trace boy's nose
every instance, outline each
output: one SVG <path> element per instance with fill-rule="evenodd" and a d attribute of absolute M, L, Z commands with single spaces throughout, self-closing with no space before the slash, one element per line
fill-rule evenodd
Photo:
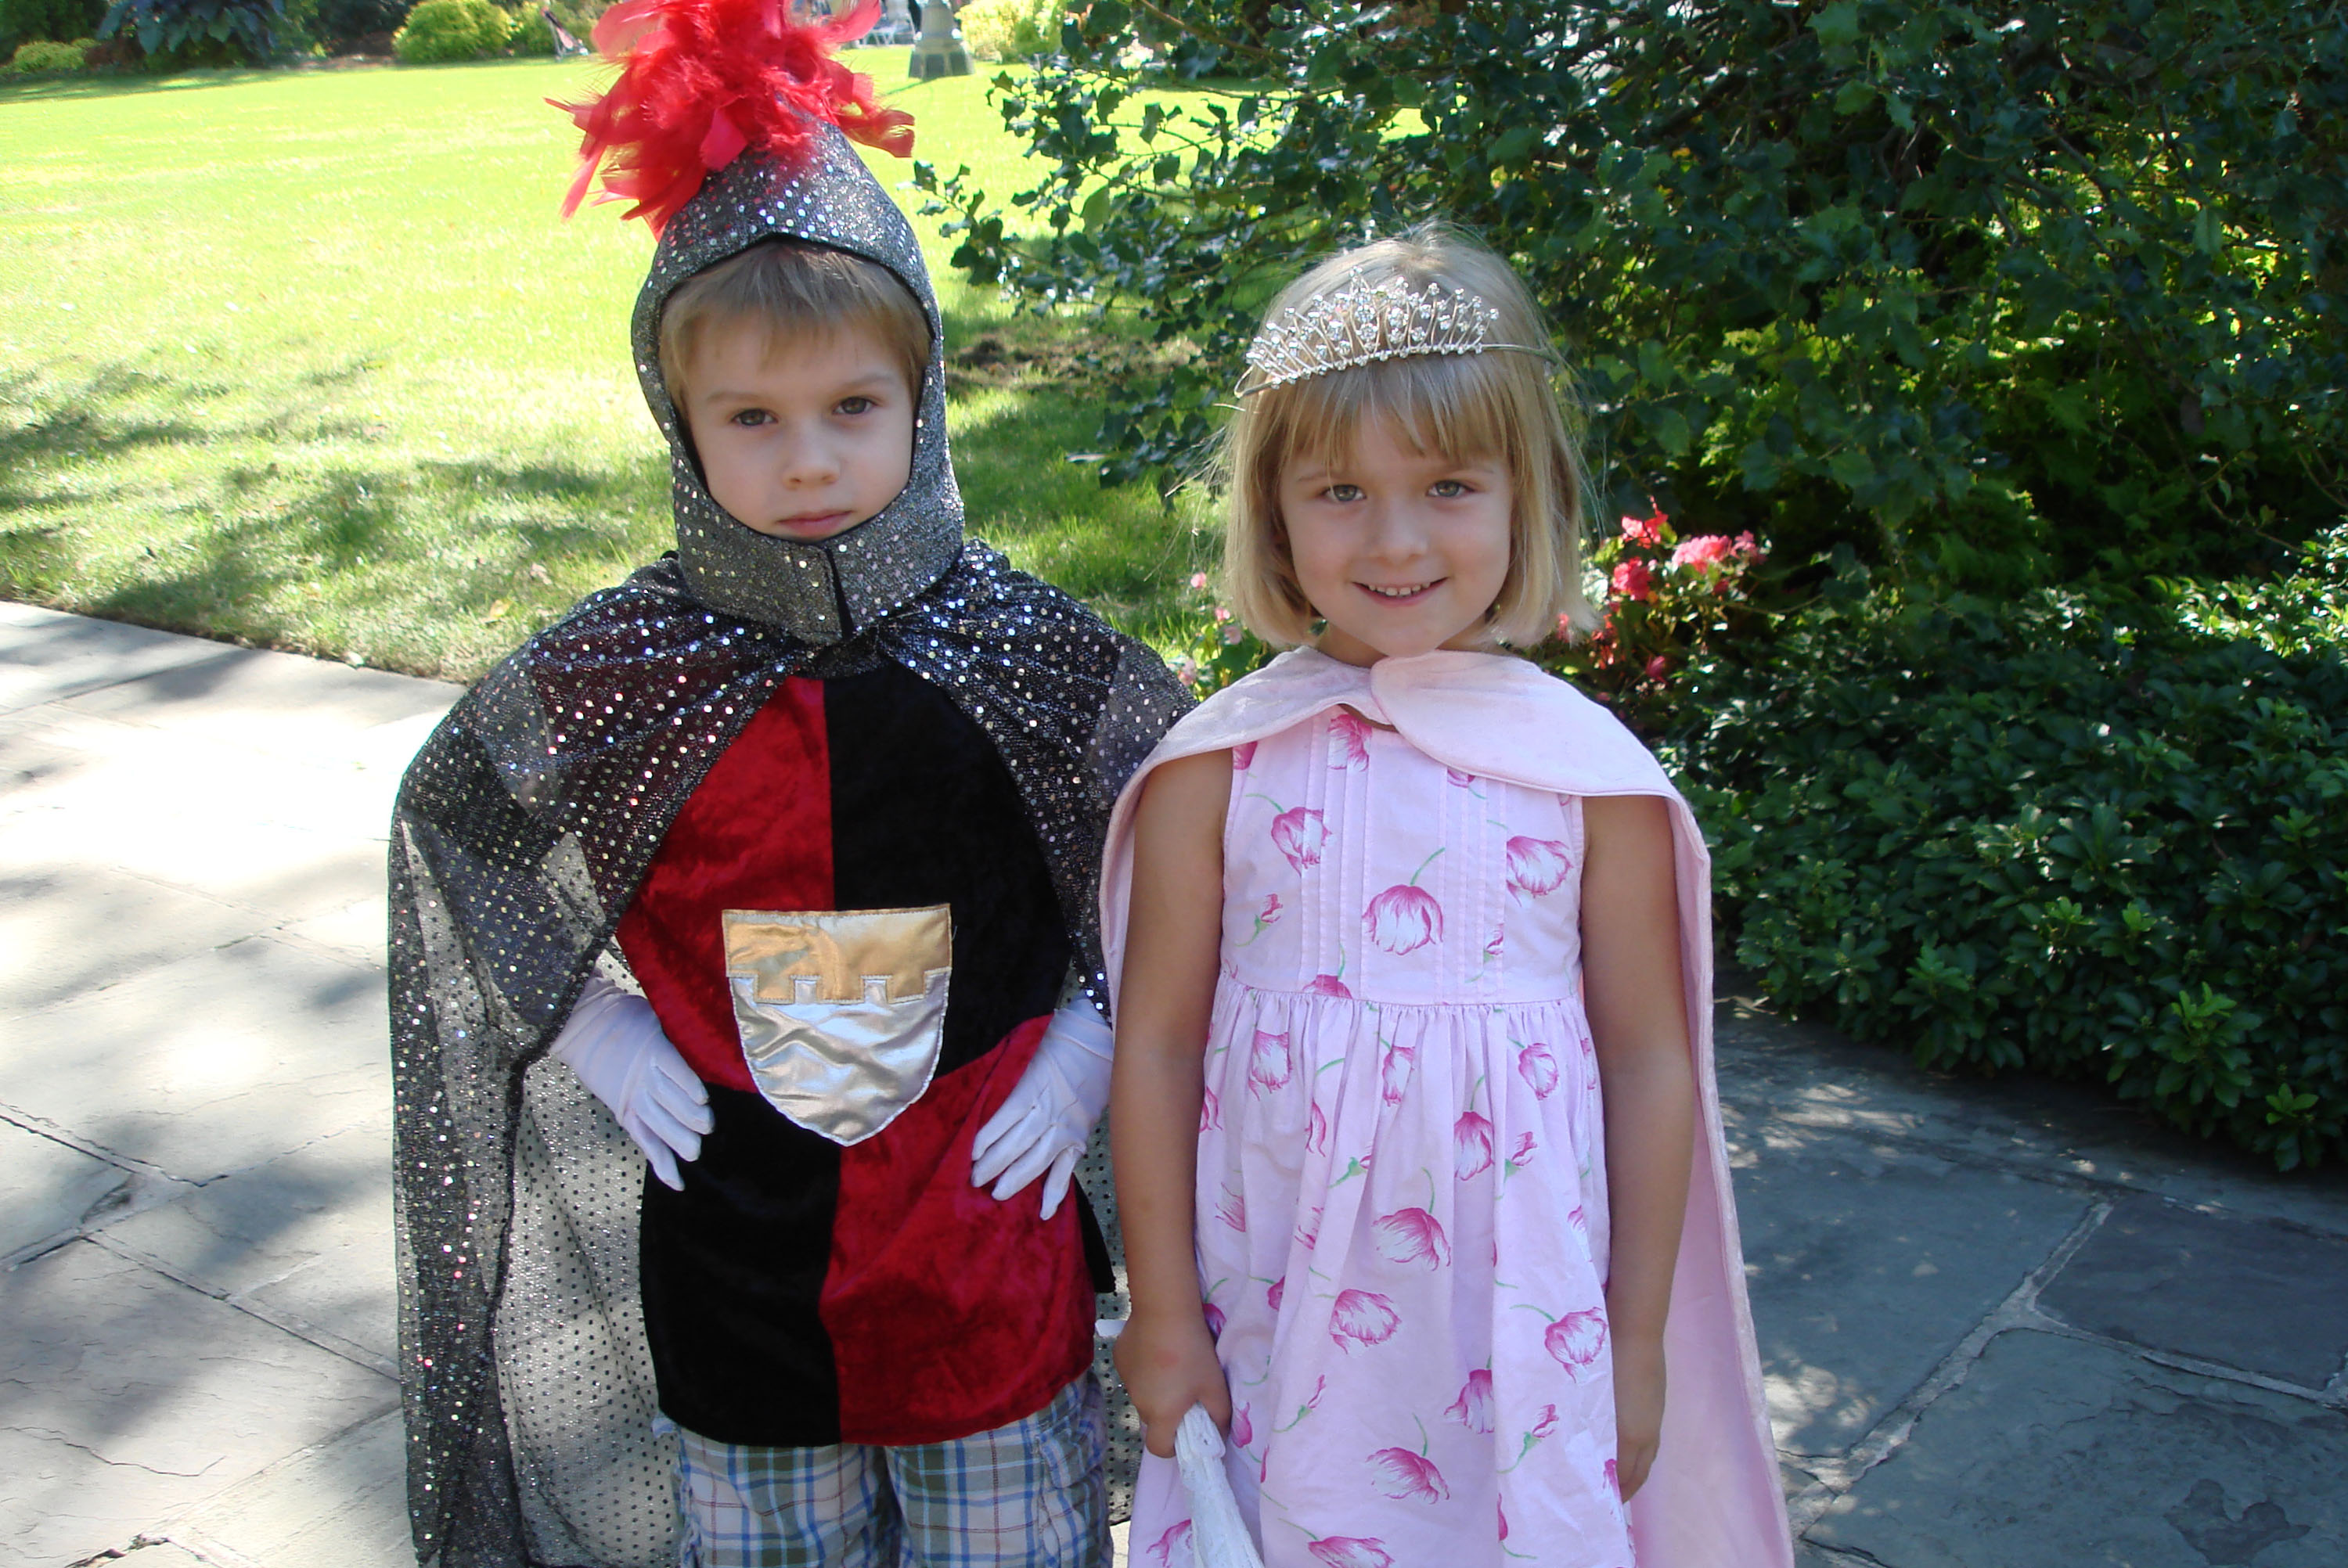
<path fill-rule="evenodd" d="M 788 443 L 781 456 L 780 471 L 785 483 L 796 487 L 828 484 L 838 476 L 839 464 L 829 444 L 819 439 L 802 436 Z"/>

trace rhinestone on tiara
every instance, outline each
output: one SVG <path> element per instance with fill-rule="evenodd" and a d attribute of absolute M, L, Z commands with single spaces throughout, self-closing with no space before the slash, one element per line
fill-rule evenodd
<path fill-rule="evenodd" d="M 1351 274 L 1339 286 L 1282 311 L 1263 323 L 1246 354 L 1247 366 L 1235 391 L 1241 396 L 1342 370 L 1403 357 L 1521 352 L 1549 356 L 1549 347 L 1494 342 L 1489 335 L 1499 321 L 1498 312 L 1483 298 L 1437 278 L 1416 287 L 1397 277 L 1373 283 Z"/>

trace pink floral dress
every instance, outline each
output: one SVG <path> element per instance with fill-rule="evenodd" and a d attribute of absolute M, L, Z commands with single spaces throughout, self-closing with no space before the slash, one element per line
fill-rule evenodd
<path fill-rule="evenodd" d="M 1616 1485 L 1605 1280 L 1608 1234 L 1599 1077 L 1579 993 L 1579 891 L 1583 828 L 1580 800 L 1446 769 L 1388 730 L 1335 708 L 1236 751 L 1226 841 L 1222 969 L 1206 1057 L 1197 1191 L 1200 1275 L 1234 1406 L 1229 1472 L 1271 1568 L 1396 1568 L 1525 1563 L 1568 1568 L 1629 1568 L 1634 1558 Z M 1188 1499 L 1170 1461 L 1145 1457 L 1129 1543 L 1136 1568 L 1189 1568 Z"/>

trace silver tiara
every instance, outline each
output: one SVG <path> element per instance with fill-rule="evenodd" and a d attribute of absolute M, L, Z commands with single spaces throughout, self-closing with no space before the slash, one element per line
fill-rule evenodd
<path fill-rule="evenodd" d="M 1402 357 L 1515 351 L 1549 356 L 1549 347 L 1491 341 L 1500 313 L 1483 298 L 1437 278 L 1416 288 L 1398 277 L 1370 283 L 1354 273 L 1335 288 L 1283 309 L 1264 323 L 1250 347 L 1236 392 L 1241 396 L 1342 370 Z"/>

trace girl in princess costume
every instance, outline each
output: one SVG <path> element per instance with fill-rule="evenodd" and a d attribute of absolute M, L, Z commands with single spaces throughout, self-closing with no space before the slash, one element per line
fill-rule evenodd
<path fill-rule="evenodd" d="M 1507 651 L 1589 613 L 1577 588 L 1580 468 L 1546 373 L 1550 341 L 1522 285 L 1494 256 L 1437 232 L 1339 255 L 1282 293 L 1251 350 L 1230 443 L 1226 587 L 1249 627 L 1290 651 L 1179 721 L 1124 791 L 1112 819 L 1103 894 L 1108 973 L 1119 983 L 1111 1122 L 1133 1307 L 1117 1362 L 1148 1432 L 1130 1551 L 1145 1568 L 1189 1568 L 1191 1512 L 1170 1460 L 1176 1425 L 1198 1403 L 1227 1428 L 1226 1472 L 1270 1568 L 1390 1568 L 1519 1563 L 1586 1568 L 1776 1568 L 1792 1560 L 1749 1317 L 1711 1062 L 1708 858 L 1694 821 L 1654 760 L 1609 713 Z"/>

